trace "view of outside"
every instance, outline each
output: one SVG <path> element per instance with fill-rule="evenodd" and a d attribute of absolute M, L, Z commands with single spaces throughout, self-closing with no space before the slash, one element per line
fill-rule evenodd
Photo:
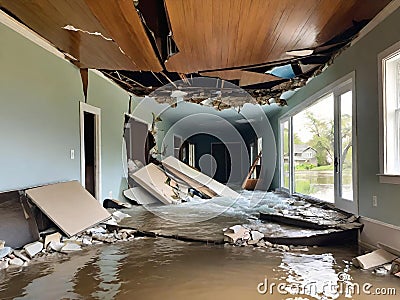
<path fill-rule="evenodd" d="M 342 169 L 341 178 L 341 192 L 342 198 L 349 200 L 353 200 L 353 193 L 352 158 L 352 114 L 352 92 L 348 91 L 340 96 L 341 106 L 341 171 Z"/>
<path fill-rule="evenodd" d="M 332 93 L 308 108 L 293 116 L 293 137 L 294 141 L 293 158 L 295 172 L 294 177 L 295 184 L 294 188 L 295 192 L 305 194 L 330 202 L 334 203 L 334 98 Z M 343 171 L 341 178 L 342 184 L 342 194 L 344 198 L 352 200 L 352 147 L 351 143 L 352 135 L 352 96 L 350 91 L 340 96 L 341 98 L 341 139 L 342 159 L 339 160 Z M 284 169 L 288 168 L 289 156 L 284 143 Z M 289 180 L 289 176 L 284 173 L 285 184 Z M 286 133 L 284 130 L 284 141 L 286 141 Z"/>
<path fill-rule="evenodd" d="M 283 151 L 284 155 L 283 168 L 283 181 L 282 186 L 288 189 L 289 189 L 290 172 L 289 171 L 289 155 L 288 157 L 289 149 L 289 121 L 287 121 L 282 124 L 283 128 L 282 127 L 283 133 Z"/>

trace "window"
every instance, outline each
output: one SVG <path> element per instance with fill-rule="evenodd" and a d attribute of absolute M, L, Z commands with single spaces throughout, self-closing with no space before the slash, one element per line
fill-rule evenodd
<path fill-rule="evenodd" d="M 354 143 L 353 129 L 356 124 L 354 118 L 355 101 L 353 92 L 354 72 L 324 88 L 315 95 L 304 101 L 281 118 L 280 123 L 280 187 L 292 194 L 300 194 L 309 196 L 333 203 L 338 207 L 357 214 L 357 190 L 353 186 L 356 181 L 356 175 Z"/>
<path fill-rule="evenodd" d="M 381 93 L 382 99 L 381 114 L 382 118 L 381 127 L 381 155 L 383 152 L 383 157 L 381 157 L 381 173 L 390 177 L 400 176 L 400 43 L 398 43 L 380 54 L 379 58 L 381 74 L 380 78 L 382 85 L 382 89 Z M 392 179 L 387 182 L 383 177 L 383 182 L 390 183 L 400 183 L 400 177 L 397 181 Z"/>

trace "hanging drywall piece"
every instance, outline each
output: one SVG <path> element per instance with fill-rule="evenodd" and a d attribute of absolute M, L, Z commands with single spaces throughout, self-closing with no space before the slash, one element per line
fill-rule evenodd
<path fill-rule="evenodd" d="M 239 194 L 225 185 L 200 172 L 180 161 L 176 157 L 169 156 L 162 161 L 163 166 L 169 171 L 175 175 L 185 181 L 185 178 L 189 178 L 194 181 L 210 190 L 219 196 L 231 198 L 235 198 L 239 197 Z M 204 191 L 199 189 L 202 193 Z"/>
<path fill-rule="evenodd" d="M 286 65 L 275 67 L 271 70 L 266 72 L 268 74 L 269 74 L 285 79 L 291 79 L 295 77 L 296 77 L 296 75 L 291 64 L 287 64 L 289 65 Z"/>
<path fill-rule="evenodd" d="M 26 194 L 39 208 L 46 215 L 69 237 L 77 234 L 88 228 L 93 226 L 110 218 L 111 216 L 91 194 L 83 188 L 78 181 L 71 181 L 69 182 L 59 183 L 26 190 Z"/>

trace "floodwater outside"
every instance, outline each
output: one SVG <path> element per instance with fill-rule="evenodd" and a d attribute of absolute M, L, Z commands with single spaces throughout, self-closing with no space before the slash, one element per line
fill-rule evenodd
<path fill-rule="evenodd" d="M 335 172 L 339 172 L 338 184 L 340 197 L 349 200 L 353 200 L 353 188 L 352 141 L 352 92 L 348 91 L 340 95 L 338 99 L 339 103 L 338 126 L 335 130 L 334 119 L 334 98 L 333 94 L 329 94 L 321 99 L 316 103 L 293 116 L 293 148 L 294 180 L 294 192 L 307 195 L 326 201 L 333 203 L 335 200 Z M 284 161 L 284 178 L 283 187 L 289 187 L 289 157 L 288 153 L 289 137 L 289 122 L 283 122 L 283 137 Z M 335 147 L 339 148 L 335 157 Z M 336 146 L 335 142 L 335 131 L 337 136 Z"/>
<path fill-rule="evenodd" d="M 336 247 L 299 248 L 284 252 L 260 247 L 245 247 L 187 242 L 163 238 L 138 238 L 128 242 L 88 247 L 80 252 L 67 255 L 56 253 L 52 256 L 34 260 L 25 268 L 11 268 L 0 272 L 0 299 L 172 299 L 176 300 L 197 299 L 290 299 L 397 299 L 400 292 L 400 282 L 395 276 L 375 274 L 371 271 L 362 271 L 351 266 L 349 261 L 362 252 L 356 245 L 343 245 Z M 255 216 L 260 209 L 289 209 L 283 198 L 271 193 L 242 191 L 240 199 L 231 206 L 229 200 L 216 198 L 199 210 L 199 203 L 186 203 L 155 208 L 171 216 L 171 219 L 162 218 L 139 206 L 124 211 L 133 217 L 126 219 L 126 225 L 139 225 L 172 234 L 178 233 L 211 239 L 222 237 L 222 228 L 236 224 L 250 224 L 277 231 L 281 230 L 268 223 L 261 223 Z M 206 215 L 216 215 L 211 211 L 224 211 L 216 217 L 202 222 L 191 222 L 195 213 Z M 346 298 L 346 286 L 351 286 L 349 297 Z M 335 286 L 345 287 L 344 291 L 336 291 Z M 181 216 L 180 222 L 174 222 L 175 216 Z M 352 293 L 352 288 L 358 286 L 360 290 Z M 298 229 L 292 234 L 298 234 Z"/>

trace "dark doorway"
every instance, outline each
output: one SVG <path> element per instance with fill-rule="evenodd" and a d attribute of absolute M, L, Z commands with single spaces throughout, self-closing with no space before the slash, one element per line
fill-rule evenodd
<path fill-rule="evenodd" d="M 96 115 L 85 111 L 84 114 L 84 146 L 85 168 L 85 187 L 87 191 L 95 197 L 96 189 L 96 137 L 95 131 L 96 125 Z"/>
<path fill-rule="evenodd" d="M 216 162 L 216 171 L 215 171 L 213 179 L 214 179 L 221 183 L 227 183 L 230 177 L 231 169 L 231 159 L 230 154 L 225 144 L 221 143 L 212 143 L 212 155 L 214 158 Z"/>

